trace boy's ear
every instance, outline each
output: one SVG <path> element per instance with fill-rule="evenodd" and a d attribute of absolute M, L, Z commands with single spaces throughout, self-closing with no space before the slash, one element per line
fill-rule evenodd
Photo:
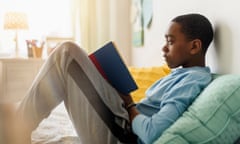
<path fill-rule="evenodd" d="M 201 40 L 197 39 L 196 39 L 192 41 L 192 46 L 190 52 L 191 54 L 195 54 L 201 52 L 202 50 L 202 44 Z"/>

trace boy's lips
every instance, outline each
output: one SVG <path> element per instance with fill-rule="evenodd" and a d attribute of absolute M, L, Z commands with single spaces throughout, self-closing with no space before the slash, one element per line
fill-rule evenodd
<path fill-rule="evenodd" d="M 167 54 L 165 54 L 162 56 L 166 59 L 167 58 Z"/>
<path fill-rule="evenodd" d="M 165 60 L 166 61 L 168 61 L 168 55 L 166 54 L 164 54 L 163 57 Z"/>

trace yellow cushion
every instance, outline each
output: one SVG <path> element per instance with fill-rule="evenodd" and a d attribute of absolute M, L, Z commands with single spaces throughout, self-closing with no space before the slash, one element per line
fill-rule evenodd
<path fill-rule="evenodd" d="M 152 67 L 129 67 L 130 72 L 135 80 L 138 86 L 138 90 L 135 91 L 131 93 L 132 96 L 134 101 L 137 102 L 138 102 L 143 98 L 145 97 L 145 91 L 156 81 L 170 73 L 171 70 L 170 69 L 167 65 L 162 65 L 164 66 Z"/>

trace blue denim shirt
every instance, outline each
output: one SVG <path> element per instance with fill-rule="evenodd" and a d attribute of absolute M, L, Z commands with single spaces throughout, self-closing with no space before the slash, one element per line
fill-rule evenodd
<path fill-rule="evenodd" d="M 212 78 L 209 67 L 192 67 L 190 68 L 179 68 L 174 70 L 167 76 L 159 80 L 149 88 L 146 92 L 146 98 L 142 100 L 138 105 L 137 103 L 137 108 L 141 114 L 137 115 L 133 120 L 132 125 L 133 131 L 139 138 L 139 143 L 142 144 L 142 143 L 149 144 L 153 143 L 157 138 L 161 136 L 162 132 L 165 130 L 177 120 L 193 101 L 200 93 L 210 82 Z"/>

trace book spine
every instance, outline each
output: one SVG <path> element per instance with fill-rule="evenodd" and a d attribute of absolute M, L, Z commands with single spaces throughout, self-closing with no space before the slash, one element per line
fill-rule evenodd
<path fill-rule="evenodd" d="M 97 59 L 94 55 L 95 54 L 91 54 L 90 56 L 89 54 L 89 57 L 92 62 L 95 66 L 101 75 L 107 80 L 107 77 L 105 73 Z"/>

